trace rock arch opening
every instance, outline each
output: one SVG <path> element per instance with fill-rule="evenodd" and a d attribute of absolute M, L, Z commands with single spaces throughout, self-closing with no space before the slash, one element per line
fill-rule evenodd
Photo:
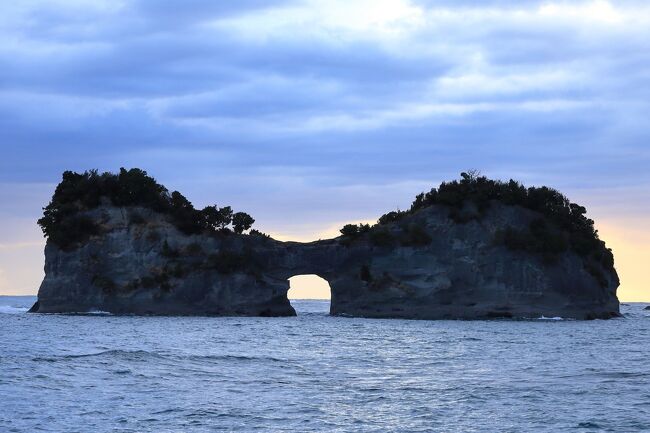
<path fill-rule="evenodd" d="M 331 289 L 327 280 L 315 274 L 301 274 L 289 278 L 290 288 L 287 295 L 291 304 L 298 315 L 306 313 L 329 313 L 330 309 L 331 295 Z"/>

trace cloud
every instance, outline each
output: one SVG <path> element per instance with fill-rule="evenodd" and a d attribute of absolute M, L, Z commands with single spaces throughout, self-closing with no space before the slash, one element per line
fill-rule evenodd
<path fill-rule="evenodd" d="M 528 183 L 552 184 L 597 210 L 611 206 L 639 216 L 645 208 L 636 205 L 639 190 L 650 190 L 647 114 L 650 108 L 650 7 L 642 1 L 563 1 L 367 0 L 313 0 L 220 2 L 199 0 L 185 2 L 132 0 L 27 0 L 3 5 L 0 28 L 0 193 L 5 232 L 35 219 L 65 169 L 117 170 L 120 166 L 141 166 L 172 189 L 180 189 L 198 204 L 227 203 L 252 212 L 265 230 L 306 238 L 327 230 L 337 221 L 375 218 L 388 207 L 407 206 L 414 194 L 473 166 L 494 177 L 516 177 Z M 31 243 L 31 234 L 11 240 Z"/>
<path fill-rule="evenodd" d="M 329 2 L 315 1 L 280 3 L 247 2 L 224 6 L 213 2 L 196 1 L 180 10 L 170 2 L 127 2 L 118 7 L 99 2 L 94 8 L 80 9 L 78 4 L 61 2 L 57 7 L 20 12 L 36 23 L 19 32 L 9 27 L 3 50 L 7 60 L 3 78 L 13 92 L 48 94 L 53 98 L 77 100 L 74 109 L 63 109 L 59 113 L 104 115 L 109 112 L 124 111 L 147 124 L 152 118 L 161 123 L 191 119 L 242 120 L 226 127 L 264 127 L 267 120 L 276 126 L 278 117 L 293 125 L 310 124 L 310 131 L 329 121 L 347 128 L 367 129 L 369 123 L 379 128 L 397 112 L 400 119 L 412 112 L 437 115 L 441 110 L 416 107 L 446 107 L 449 115 L 502 108 L 498 102 L 550 107 L 557 100 L 577 101 L 577 109 L 589 109 L 614 97 L 629 99 L 631 88 L 638 87 L 647 79 L 647 49 L 647 9 L 617 6 L 601 1 L 572 4 L 491 2 L 481 7 L 440 3 L 397 1 L 365 2 Z M 628 71 L 631 63 L 638 66 L 625 83 L 614 77 Z M 38 108 L 34 97 L 19 104 L 26 108 Z M 182 33 L 168 23 L 171 16 L 184 26 Z M 586 34 L 585 21 L 590 27 L 602 22 L 603 28 Z M 124 32 L 125 23 L 147 23 Z M 207 135 L 214 131 L 209 122 L 202 122 Z M 202 123 L 189 123 L 191 129 Z M 626 56 L 615 56 L 624 49 Z M 618 25 L 612 26 L 610 15 Z"/>

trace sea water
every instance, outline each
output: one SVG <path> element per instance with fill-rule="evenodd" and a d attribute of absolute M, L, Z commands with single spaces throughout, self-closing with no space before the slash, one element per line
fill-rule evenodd
<path fill-rule="evenodd" d="M 25 313 L 35 298 L 0 297 L 0 432 L 211 432 L 215 431 L 306 432 L 560 432 L 650 432 L 650 311 L 644 311 L 645 304 L 623 305 L 624 318 L 605 321 L 539 320 L 433 321 L 361 319 L 328 316 L 329 301 L 292 301 L 299 315 L 291 318 L 131 317 L 103 315 L 45 315 Z"/>

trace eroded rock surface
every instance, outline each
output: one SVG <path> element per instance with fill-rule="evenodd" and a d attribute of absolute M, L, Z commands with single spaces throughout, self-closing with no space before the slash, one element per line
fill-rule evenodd
<path fill-rule="evenodd" d="M 394 222 L 383 225 L 381 236 L 368 234 L 307 243 L 281 242 L 259 235 L 239 235 L 232 233 L 185 235 L 171 223 L 168 216 L 143 207 L 118 207 L 105 204 L 84 213 L 98 224 L 100 230 L 76 248 L 63 250 L 49 240 L 45 252 L 45 277 L 32 311 L 43 313 L 105 311 L 118 314 L 287 316 L 296 315 L 287 298 L 288 278 L 300 274 L 316 274 L 327 280 L 332 290 L 331 313 L 338 315 L 427 319 L 556 316 L 582 319 L 615 317 L 620 313 L 616 292 L 619 282 L 615 271 L 588 261 L 569 249 L 550 260 L 542 256 L 508 248 L 499 242 L 500 233 L 506 227 L 526 229 L 540 214 L 522 207 L 493 203 L 480 217 L 458 222 L 450 218 L 448 207 L 435 205 L 420 209 Z M 403 239 L 410 226 L 426 234 L 424 242 Z"/>

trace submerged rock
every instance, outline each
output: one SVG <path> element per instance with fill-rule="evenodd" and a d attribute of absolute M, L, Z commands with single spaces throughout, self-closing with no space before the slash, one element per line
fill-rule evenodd
<path fill-rule="evenodd" d="M 92 206 L 82 206 L 74 212 L 74 219 L 94 228 L 67 245 L 48 239 L 45 251 L 45 276 L 32 312 L 46 313 L 104 311 L 116 314 L 289 316 L 296 315 L 287 298 L 288 278 L 301 274 L 315 274 L 329 281 L 331 289 L 331 314 L 361 317 L 439 319 L 566 317 L 580 319 L 608 318 L 619 316 L 618 277 L 604 250 L 579 252 L 557 240 L 574 243 L 574 233 L 561 231 L 547 216 L 536 210 L 491 199 L 477 207 L 470 201 L 459 206 L 423 202 L 408 212 L 386 214 L 378 225 L 345 230 L 344 237 L 307 243 L 281 242 L 260 234 L 238 234 L 225 230 L 203 230 L 193 233 L 181 230 L 173 214 L 141 205 L 117 205 L 104 197 Z"/>

